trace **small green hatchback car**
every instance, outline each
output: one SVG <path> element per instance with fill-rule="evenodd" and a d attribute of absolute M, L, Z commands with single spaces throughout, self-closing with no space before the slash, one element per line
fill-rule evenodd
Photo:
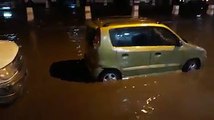
<path fill-rule="evenodd" d="M 199 69 L 203 64 L 207 56 L 205 49 L 191 44 L 186 42 L 168 27 L 164 25 L 148 19 L 141 19 L 125 18 L 119 19 L 114 18 L 112 19 L 100 19 L 87 22 L 86 39 L 87 43 L 86 48 L 85 59 L 88 66 L 93 76 L 99 80 L 104 82 L 111 80 L 116 80 L 129 77 L 145 75 L 146 74 L 157 73 L 161 72 L 172 71 L 181 69 L 184 73 L 192 70 Z"/>

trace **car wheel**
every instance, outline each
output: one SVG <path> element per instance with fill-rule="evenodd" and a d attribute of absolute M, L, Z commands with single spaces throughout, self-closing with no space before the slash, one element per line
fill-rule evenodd
<path fill-rule="evenodd" d="M 101 72 L 98 78 L 100 81 L 105 82 L 112 81 L 116 81 L 120 79 L 122 79 L 121 73 L 119 71 L 115 70 L 103 70 L 105 71 Z"/>
<path fill-rule="evenodd" d="M 192 60 L 187 61 L 185 65 L 183 66 L 182 70 L 183 72 L 187 72 L 199 69 L 200 67 L 200 61 L 196 59 L 192 59 Z"/>

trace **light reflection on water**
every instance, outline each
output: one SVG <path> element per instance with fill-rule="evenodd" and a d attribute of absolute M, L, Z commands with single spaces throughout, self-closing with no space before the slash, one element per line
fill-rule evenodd
<path fill-rule="evenodd" d="M 128 99 L 127 98 L 123 99 L 122 103 L 123 102 L 125 105 L 126 103 L 131 105 L 135 104 L 134 105 L 136 104 L 138 106 L 136 107 L 137 109 L 133 111 L 135 111 L 133 115 L 134 115 L 134 119 L 140 119 L 147 118 L 155 111 L 155 107 L 152 103 L 156 102 L 160 96 L 159 93 L 158 95 L 150 97 L 146 100 L 139 100 L 133 101 L 136 103 L 133 103 Z M 126 108 L 125 111 L 129 111 L 129 108 Z"/>
<path fill-rule="evenodd" d="M 183 105 L 183 101 L 178 101 L 184 99 L 180 96 L 184 96 L 185 98 L 190 94 L 192 95 L 194 92 L 198 87 L 199 81 L 196 79 L 200 79 L 201 74 L 203 74 L 203 71 L 194 71 L 186 74 L 184 73 L 179 72 L 175 71 L 177 72 L 169 72 L 172 74 L 166 73 L 157 75 L 153 75 L 148 77 L 142 77 L 130 78 L 129 80 L 121 81 L 118 83 L 121 85 L 119 90 L 116 91 L 120 94 L 116 94 L 120 97 L 120 102 L 121 112 L 124 114 L 129 114 L 127 115 L 129 119 L 130 120 L 150 120 L 154 118 L 159 118 L 155 116 L 157 116 L 165 110 L 168 111 L 169 109 L 172 110 L 179 111 L 177 112 L 184 113 L 181 111 L 177 110 L 177 108 L 180 108 L 180 105 Z M 111 83 L 114 84 L 116 83 Z M 175 104 L 178 103 L 180 104 Z"/>
<path fill-rule="evenodd" d="M 142 85 L 140 84 L 135 84 L 127 85 L 127 84 L 123 86 L 124 93 L 127 93 L 132 92 L 132 94 L 131 95 L 125 94 L 127 95 L 123 96 L 121 101 L 122 103 L 122 108 L 125 113 L 129 113 L 130 120 L 149 119 L 153 114 L 156 109 L 156 105 L 158 101 L 161 96 L 161 94 L 156 91 L 157 89 L 158 83 L 156 80 L 148 81 L 144 81 L 142 78 L 143 83 Z M 134 79 L 129 79 L 132 81 L 134 81 Z"/>
<path fill-rule="evenodd" d="M 151 102 L 155 102 L 159 99 L 156 98 L 160 97 L 159 93 L 158 95 L 150 97 L 145 101 L 143 101 L 137 100 L 137 102 L 141 107 L 142 108 L 136 111 L 135 112 L 135 118 L 138 119 L 142 119 L 146 117 L 149 117 L 149 115 L 153 115 L 152 114 L 155 110 L 155 106 L 151 104 L 153 103 Z"/>
<path fill-rule="evenodd" d="M 78 57 L 83 57 L 84 50 L 82 49 L 84 48 L 80 48 L 83 46 L 81 41 L 84 39 L 85 33 L 84 35 L 85 28 L 82 26 L 70 26 L 68 31 L 67 33 L 69 40 L 70 41 L 74 43 L 76 47 L 74 48 L 78 51 L 77 52 Z"/>

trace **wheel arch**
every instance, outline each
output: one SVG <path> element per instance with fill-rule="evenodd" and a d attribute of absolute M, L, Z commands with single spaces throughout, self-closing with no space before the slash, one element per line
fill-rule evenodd
<path fill-rule="evenodd" d="M 195 69 L 200 69 L 201 67 L 201 62 L 199 58 L 190 58 L 192 59 L 188 59 L 185 63 L 184 65 L 183 63 L 182 70 L 183 72 L 187 72 L 190 71 L 189 69 L 189 65 L 193 60 L 197 65 Z"/>
<path fill-rule="evenodd" d="M 103 68 L 102 72 L 107 71 L 115 71 L 121 74 L 122 77 L 122 73 L 119 69 L 115 68 Z"/>
<path fill-rule="evenodd" d="M 198 64 L 200 69 L 201 65 L 201 61 L 200 58 L 196 57 L 192 58 L 191 58 L 186 61 L 183 65 L 184 65 L 190 61 L 195 60 Z"/>

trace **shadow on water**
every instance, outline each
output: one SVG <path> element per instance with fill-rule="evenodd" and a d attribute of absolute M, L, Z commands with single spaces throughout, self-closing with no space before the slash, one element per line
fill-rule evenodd
<path fill-rule="evenodd" d="M 68 81 L 81 82 L 94 82 L 95 80 L 90 76 L 89 71 L 87 68 L 86 64 L 85 64 L 84 60 L 69 60 L 67 61 L 62 61 L 56 62 L 52 64 L 49 71 L 51 76 L 57 78 L 58 78 L 62 80 Z"/>

